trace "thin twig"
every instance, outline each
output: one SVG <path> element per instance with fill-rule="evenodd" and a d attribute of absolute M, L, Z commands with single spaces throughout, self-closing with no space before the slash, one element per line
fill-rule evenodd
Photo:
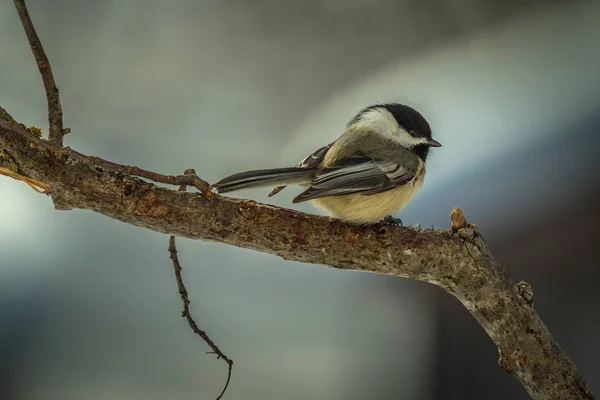
<path fill-rule="evenodd" d="M 20 181 L 22 181 L 29 185 L 35 191 L 42 194 L 46 194 L 50 193 L 50 185 L 40 181 L 24 176 L 12 171 L 7 168 L 0 167 L 0 175 L 4 175 Z"/>
<path fill-rule="evenodd" d="M 81 162 L 93 166 L 99 167 L 108 172 L 118 172 L 127 175 L 136 176 L 148 179 L 155 182 L 172 185 L 181 185 L 192 186 L 196 188 L 204 194 L 210 194 L 210 185 L 195 174 L 185 175 L 167 175 L 150 171 L 134 166 L 120 164 L 103 159 L 93 155 L 87 156 L 72 149 L 68 146 L 64 147 L 41 139 L 31 132 L 24 126 L 14 121 L 10 115 L 0 106 L 0 116 L 4 115 L 6 117 L 0 119 L 0 126 L 18 131 L 29 139 L 40 149 L 46 149 L 61 155 L 61 157 L 70 158 L 74 161 Z"/>
<path fill-rule="evenodd" d="M 180 185 L 193 186 L 205 194 L 209 193 L 210 185 L 195 174 L 172 176 L 174 175 L 166 175 L 142 169 L 136 166 L 124 165 L 108 161 L 95 156 L 86 156 L 67 147 L 63 153 L 88 163 L 95 166 L 99 166 L 108 171 L 119 172 L 123 174 L 146 178 L 156 182 L 173 185 Z"/>
<path fill-rule="evenodd" d="M 178 259 L 175 241 L 175 236 L 171 234 L 169 241 L 169 249 L 170 257 L 172 261 L 179 291 L 183 304 L 184 309 L 181 315 L 186 318 L 192 330 L 204 340 L 213 351 L 206 354 L 217 354 L 217 359 L 222 358 L 228 365 L 228 373 L 225 385 L 217 400 L 221 399 L 228 387 L 230 381 L 233 363 L 233 360 L 229 359 L 208 336 L 206 332 L 200 329 L 191 315 L 189 307 L 190 302 L 186 288 L 184 284 L 181 272 L 182 268 Z M 196 175 L 194 169 L 189 169 L 184 172 L 184 176 Z M 180 185 L 179 191 L 186 191 L 186 185 Z"/>
<path fill-rule="evenodd" d="M 24 29 L 41 75 L 46 94 L 48 106 L 49 134 L 49 140 L 56 145 L 62 146 L 63 142 L 63 136 L 71 131 L 68 129 L 63 129 L 63 118 L 62 109 L 59 96 L 59 92 L 54 79 L 50 63 L 35 29 L 24 0 L 13 0 Z"/>

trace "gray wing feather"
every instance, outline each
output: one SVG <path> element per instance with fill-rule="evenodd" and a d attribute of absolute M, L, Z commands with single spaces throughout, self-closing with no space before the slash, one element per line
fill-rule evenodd
<path fill-rule="evenodd" d="M 305 158 L 296 165 L 296 167 L 309 168 L 315 168 L 322 160 L 326 154 L 329 149 L 330 149 L 334 142 L 333 142 L 317 150 Z"/>
<path fill-rule="evenodd" d="M 367 195 L 383 192 L 405 184 L 414 177 L 414 172 L 405 166 L 392 161 L 372 159 L 358 153 L 339 161 L 334 165 L 317 171 L 311 183 L 311 187 L 295 198 L 292 202 L 296 203 L 323 197 L 359 193 Z"/>
<path fill-rule="evenodd" d="M 333 142 L 321 148 L 320 148 L 311 154 L 306 157 L 297 164 L 296 167 L 303 168 L 311 169 L 316 167 L 322 161 L 326 154 L 329 149 L 330 149 L 334 142 Z M 283 185 L 274 188 L 268 195 L 269 198 L 275 195 L 285 188 L 287 186 Z"/>

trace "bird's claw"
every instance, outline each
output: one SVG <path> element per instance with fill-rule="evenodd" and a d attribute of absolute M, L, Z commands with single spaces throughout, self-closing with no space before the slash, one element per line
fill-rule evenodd
<path fill-rule="evenodd" d="M 399 218 L 395 218 L 390 215 L 378 222 L 377 227 L 377 232 L 381 233 L 385 233 L 388 229 L 395 227 L 403 226 L 402 220 Z"/>

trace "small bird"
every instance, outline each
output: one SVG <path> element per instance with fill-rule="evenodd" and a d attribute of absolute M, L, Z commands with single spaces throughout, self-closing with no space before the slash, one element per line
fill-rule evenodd
<path fill-rule="evenodd" d="M 349 121 L 343 134 L 335 141 L 315 151 L 293 167 L 247 171 L 235 174 L 222 179 L 212 186 L 220 193 L 226 193 L 242 189 L 278 185 L 268 196 L 272 196 L 284 189 L 285 185 L 298 184 L 307 189 L 293 199 L 293 203 L 311 201 L 319 208 L 343 220 L 359 224 L 371 224 L 390 219 L 408 204 L 412 197 L 422 186 L 426 171 L 426 163 L 431 147 L 441 147 L 440 143 L 432 139 L 431 127 L 421 114 L 409 106 L 395 103 L 374 105 L 364 108 Z"/>

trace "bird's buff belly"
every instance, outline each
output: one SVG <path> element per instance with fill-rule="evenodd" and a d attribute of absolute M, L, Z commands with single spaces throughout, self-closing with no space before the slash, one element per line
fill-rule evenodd
<path fill-rule="evenodd" d="M 348 221 L 361 224 L 375 223 L 388 216 L 395 214 L 405 207 L 422 185 L 423 179 L 416 179 L 410 183 L 394 189 L 381 193 L 371 195 L 353 194 L 338 196 L 333 196 L 312 200 L 312 203 L 319 208 L 335 216 Z"/>

